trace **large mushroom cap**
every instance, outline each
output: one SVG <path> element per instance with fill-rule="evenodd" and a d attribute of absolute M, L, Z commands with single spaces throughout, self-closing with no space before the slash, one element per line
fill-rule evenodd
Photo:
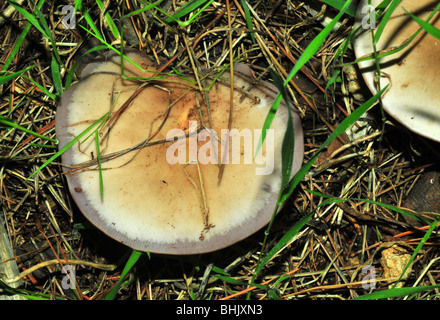
<path fill-rule="evenodd" d="M 440 41 L 423 30 L 406 48 L 399 52 L 380 59 L 380 67 L 384 77 L 380 78 L 381 89 L 390 83 L 390 90 L 383 96 L 383 107 L 393 117 L 411 130 L 425 137 L 435 140 L 440 142 L 440 91 L 438 87 L 440 70 Z M 377 51 L 385 50 L 402 44 L 420 28 L 419 24 L 405 13 L 404 9 L 424 20 L 428 17 L 438 3 L 438 0 L 402 0 L 393 13 L 391 18 L 387 24 L 377 45 Z M 369 10 L 366 10 L 368 1 L 362 0 L 358 6 L 358 26 L 364 27 L 355 41 L 354 49 L 358 59 L 372 53 L 373 49 L 371 32 L 369 28 L 372 24 L 368 20 Z M 368 86 L 373 93 L 377 93 L 377 87 L 375 73 L 376 68 L 374 60 L 359 62 L 360 69 Z M 437 12 L 430 22 L 438 28 L 440 27 L 440 16 Z M 372 0 L 371 3 L 374 8 L 383 1 L 379 0 Z"/>
<path fill-rule="evenodd" d="M 101 170 L 98 170 L 98 151 L 92 130 L 61 155 L 71 194 L 80 209 L 89 220 L 111 237 L 137 250 L 171 254 L 193 254 L 213 251 L 230 245 L 249 236 L 267 224 L 272 215 L 281 181 L 281 146 L 288 119 L 286 105 L 281 105 L 259 155 L 254 159 L 255 146 L 259 139 L 264 121 L 276 95 L 276 90 L 271 84 L 253 82 L 249 68 L 242 65 L 236 66 L 232 126 L 230 137 L 221 135 L 228 128 L 230 88 L 229 70 L 220 77 L 209 91 L 210 118 L 203 96 L 192 78 L 162 77 L 153 81 L 123 80 L 120 74 L 120 57 L 112 53 L 106 57 L 91 64 L 84 69 L 80 82 L 73 85 L 64 93 L 57 111 L 56 130 L 61 149 L 108 112 L 110 117 L 98 129 Z M 303 136 L 299 116 L 293 111 L 295 138 L 293 173 L 300 169 L 303 157 Z M 144 53 L 132 50 L 125 54 L 143 68 L 156 71 Z M 125 61 L 124 72 L 125 76 L 152 77 L 152 72 L 145 72 Z M 224 148 L 223 158 L 228 160 L 219 184 L 219 169 L 222 147 Z M 210 84 L 215 79 L 207 74 L 206 83 Z M 103 197 L 100 192 L 100 173 L 102 174 Z"/>

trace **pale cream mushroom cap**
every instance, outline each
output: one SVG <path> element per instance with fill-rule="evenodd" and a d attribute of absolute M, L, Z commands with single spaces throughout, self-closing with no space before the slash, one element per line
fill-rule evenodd
<path fill-rule="evenodd" d="M 440 94 L 439 85 L 440 63 L 440 40 L 423 31 L 406 48 L 399 52 L 383 58 L 379 60 L 382 72 L 389 75 L 389 79 L 385 77 L 380 78 L 381 89 L 391 83 L 390 90 L 383 96 L 383 107 L 393 117 L 409 129 L 425 137 L 435 140 L 440 142 Z M 401 45 L 407 39 L 419 29 L 419 24 L 406 14 L 403 8 L 424 20 L 428 17 L 438 2 L 437 0 L 402 0 L 394 12 L 385 29 L 377 45 L 378 51 Z M 366 27 L 355 40 L 354 47 L 357 59 L 373 52 L 371 33 L 367 21 L 368 17 L 367 0 L 361 0 L 358 6 L 358 21 L 356 25 Z M 358 64 L 366 83 L 373 93 L 377 93 L 375 78 L 375 64 L 374 60 L 363 61 Z M 440 29 L 440 16 L 437 12 L 430 22 Z M 382 0 L 371 0 L 372 7 L 376 7 Z"/>
<path fill-rule="evenodd" d="M 66 174 L 71 193 L 79 208 L 90 221 L 111 237 L 137 250 L 171 254 L 193 254 L 213 251 L 230 245 L 249 236 L 268 223 L 274 209 L 281 179 L 281 146 L 288 118 L 286 105 L 282 104 L 271 127 L 274 133 L 274 157 L 266 156 L 267 163 L 259 164 L 252 160 L 250 164 L 243 164 L 248 151 L 242 148 L 239 164 L 226 164 L 220 186 L 218 180 L 219 164 L 211 164 L 171 164 L 167 156 L 167 151 L 182 142 L 189 146 L 188 140 L 164 141 L 171 130 L 179 129 L 188 134 L 190 121 L 197 121 L 198 127 L 202 130 L 197 108 L 201 106 L 204 122 L 208 126 L 207 110 L 202 98 L 193 87 L 175 77 L 168 77 L 147 85 L 121 115 L 107 135 L 101 134 L 100 150 L 102 159 L 111 154 L 139 144 L 160 128 L 151 141 L 157 144 L 135 150 L 107 161 L 102 161 L 103 195 L 101 200 L 96 158 L 97 154 L 93 135 L 86 141 L 67 150 L 61 157 L 65 169 L 95 161 L 94 165 L 81 171 Z M 57 110 L 56 131 L 61 148 L 107 112 L 115 113 L 139 86 L 140 82 L 120 79 L 120 56 L 111 54 L 85 68 L 80 82 L 73 85 L 65 92 Z M 261 129 L 277 92 L 270 83 L 252 84 L 249 68 L 239 64 L 234 75 L 234 107 L 232 127 L 244 134 L 246 129 L 253 133 L 255 129 Z M 228 129 L 228 122 L 230 89 L 227 72 L 209 92 L 213 128 L 220 137 L 221 129 Z M 303 137 L 301 123 L 297 113 L 293 110 L 295 133 L 294 174 L 301 167 L 303 158 Z M 145 54 L 131 50 L 125 53 L 137 63 L 150 70 L 154 69 L 151 62 Z M 125 75 L 152 76 L 124 62 Z M 200 155 L 207 150 L 210 138 L 205 141 L 197 141 Z M 273 166 L 273 174 L 256 174 L 256 169 Z M 268 155 L 268 149 L 265 143 L 262 150 Z M 260 136 L 252 136 L 252 145 Z M 187 160 L 191 154 L 187 148 Z M 200 197 L 202 189 L 205 197 Z M 170 111 L 164 122 L 169 107 Z"/>

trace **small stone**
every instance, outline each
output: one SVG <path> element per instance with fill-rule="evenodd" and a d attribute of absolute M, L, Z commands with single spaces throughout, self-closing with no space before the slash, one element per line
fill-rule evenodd
<path fill-rule="evenodd" d="M 411 258 L 411 256 L 406 249 L 401 246 L 395 244 L 390 247 L 382 251 L 381 264 L 383 268 L 383 272 L 382 276 L 384 279 L 395 278 L 399 278 L 408 264 Z M 394 288 L 401 288 L 410 275 L 412 270 L 412 264 L 406 270 L 399 282 Z M 393 288 L 394 282 L 398 279 L 387 281 L 390 283 L 389 288 Z"/>

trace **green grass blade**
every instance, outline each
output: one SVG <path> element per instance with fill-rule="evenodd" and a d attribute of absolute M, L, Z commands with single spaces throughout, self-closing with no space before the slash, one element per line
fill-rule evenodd
<path fill-rule="evenodd" d="M 36 28 L 40 31 L 42 35 L 46 37 L 51 42 L 52 46 L 52 56 L 51 67 L 52 75 L 54 86 L 56 90 L 57 95 L 52 97 L 61 96 L 63 89 L 60 70 L 61 63 L 61 59 L 58 52 L 56 44 L 51 31 L 43 14 L 40 9 L 44 1 L 41 1 L 38 6 L 31 1 L 35 8 L 35 12 L 36 16 L 30 13 L 23 8 L 14 1 L 10 1 L 11 5 L 20 13 Z"/>
<path fill-rule="evenodd" d="M 437 226 L 439 221 L 438 220 L 434 220 L 430 227 L 423 237 L 414 251 L 410 259 L 405 267 L 396 283 L 394 284 L 393 288 L 398 284 L 401 279 L 405 274 L 407 269 L 410 267 L 417 256 L 419 252 L 422 248 L 423 246 L 429 238 L 432 233 Z"/>
<path fill-rule="evenodd" d="M 25 93 L 15 104 L 15 106 L 12 106 L 12 102 L 10 99 L 8 107 L 9 111 L 6 117 L 10 117 L 15 111 L 18 107 L 19 108 L 22 103 L 27 97 L 27 93 Z"/>
<path fill-rule="evenodd" d="M 159 0 L 159 1 L 149 4 L 140 9 L 136 10 L 124 15 L 120 18 L 121 20 L 132 16 L 136 15 L 145 11 L 147 11 L 153 8 L 157 8 L 155 7 L 160 4 L 163 0 Z"/>
<path fill-rule="evenodd" d="M 42 29 L 44 30 L 44 33 L 43 33 L 47 38 L 53 42 L 53 38 L 52 35 L 51 30 L 45 18 L 45 17 L 39 8 L 35 5 L 34 1 L 30 0 L 30 1 L 35 7 L 35 13 L 38 18 L 38 20 Z M 53 48 L 56 49 L 56 48 L 57 47 Z"/>
<path fill-rule="evenodd" d="M 339 10 L 342 10 L 343 7 L 345 2 L 344 0 L 323 0 L 321 1 Z M 357 8 L 355 4 L 354 3 L 350 3 L 348 7 L 345 9 L 345 13 L 351 16 L 352 17 L 356 17 L 356 12 Z"/>
<path fill-rule="evenodd" d="M 263 285 L 255 283 L 244 282 L 244 281 L 236 279 L 227 276 L 219 275 L 214 275 L 216 274 L 212 275 L 212 276 L 218 279 L 226 282 L 233 285 L 236 285 L 244 287 L 249 286 L 254 286 L 257 288 L 265 290 L 267 289 L 267 285 Z"/>
<path fill-rule="evenodd" d="M 57 146 L 44 144 L 30 143 L 28 144 L 31 146 L 32 146 L 44 148 L 53 148 L 53 149 L 57 148 Z"/>
<path fill-rule="evenodd" d="M 85 56 L 91 53 L 96 51 L 108 49 L 110 45 L 111 44 L 102 44 L 104 45 L 97 46 L 90 49 L 81 56 Z M 87 30 L 88 32 L 94 36 L 94 34 Z M 99 39 L 98 36 L 97 38 Z"/>
<path fill-rule="evenodd" d="M 303 178 L 311 167 L 315 161 L 321 151 L 325 148 L 335 139 L 342 133 L 344 132 L 352 125 L 367 111 L 375 104 L 388 87 L 388 85 L 381 90 L 372 97 L 362 105 L 353 111 L 350 115 L 346 117 L 329 137 L 317 151 L 314 155 L 294 176 L 289 183 L 286 189 L 283 190 L 283 193 L 279 200 L 279 204 L 282 204 L 291 194 L 295 188 Z"/>
<path fill-rule="evenodd" d="M 27 23 L 23 29 L 8 57 L 3 66 L 1 72 L 6 72 L 19 50 L 30 29 L 33 25 L 29 23 Z"/>
<path fill-rule="evenodd" d="M 43 169 L 57 158 L 60 156 L 67 150 L 75 144 L 84 136 L 96 126 L 109 116 L 109 113 L 107 113 L 104 115 L 87 128 L 63 147 L 56 153 L 40 166 L 35 172 L 30 175 L 28 179 L 31 179 L 32 177 Z"/>
<path fill-rule="evenodd" d="M 40 138 L 54 143 L 58 143 L 58 140 L 50 138 L 46 136 L 37 133 L 22 126 L 21 126 L 7 118 L 1 115 L 0 116 L 0 125 L 5 127 L 10 128 L 16 129 L 22 131 L 38 138 Z"/>
<path fill-rule="evenodd" d="M 299 221 L 290 229 L 286 232 L 283 236 L 266 255 L 258 264 L 255 270 L 255 275 L 259 274 L 259 273 L 263 268 L 282 248 L 292 241 L 292 240 L 313 216 L 317 209 L 330 203 L 341 202 L 345 200 L 334 198 L 331 199 L 328 199 L 324 201 L 315 208 L 311 213 L 304 217 Z"/>
<path fill-rule="evenodd" d="M 308 215 L 295 224 L 291 229 L 286 232 L 283 236 L 277 243 L 264 257 L 258 264 L 254 272 L 254 276 L 258 275 L 264 267 L 273 257 L 276 254 L 297 234 L 304 226 L 309 220 L 313 216 L 314 212 Z"/>
<path fill-rule="evenodd" d="M 94 32 L 94 36 L 103 42 L 105 40 L 104 39 L 99 30 L 95 24 L 92 18 L 87 10 L 83 8 L 81 0 L 75 0 L 75 8 L 81 12 L 83 16 L 87 23 L 93 31 Z M 83 27 L 84 29 L 88 31 L 88 30 Z"/>
<path fill-rule="evenodd" d="M 230 274 L 226 272 L 222 269 L 218 267 L 214 266 L 212 267 L 212 271 L 221 275 L 228 276 L 230 276 Z"/>
<path fill-rule="evenodd" d="M 19 4 L 12 0 L 8 0 L 9 3 L 22 15 L 39 31 L 47 38 L 50 38 L 50 36 L 42 26 L 35 16 L 19 5 Z M 40 4 L 40 8 L 45 1 L 41 1 Z"/>
<path fill-rule="evenodd" d="M 59 97 L 62 95 L 63 91 L 62 79 L 60 71 L 60 65 L 57 60 L 55 56 L 53 54 L 51 64 L 51 68 L 53 83 L 54 87 L 56 92 Z"/>
<path fill-rule="evenodd" d="M 35 293 L 25 289 L 17 288 L 13 288 L 9 286 L 0 280 L 0 292 L 3 291 L 2 294 L 3 295 L 7 296 L 7 294 L 12 295 L 19 295 L 26 298 L 30 300 L 52 300 L 50 299 L 54 297 L 49 294 L 41 293 Z M 59 300 L 63 299 L 59 297 L 55 297 L 55 299 Z"/>
<path fill-rule="evenodd" d="M 307 47 L 297 61 L 294 67 L 284 82 L 284 86 L 286 86 L 296 74 L 313 56 L 319 49 L 336 24 L 342 16 L 347 8 L 351 2 L 351 0 L 347 0 L 341 10 L 331 22 L 317 35 Z M 266 135 L 266 129 L 269 129 L 272 123 L 277 110 L 281 101 L 282 96 L 281 93 L 278 93 L 268 114 L 265 121 L 259 143 L 257 147 L 256 153 L 258 153 L 265 139 Z"/>
<path fill-rule="evenodd" d="M 170 23 L 173 20 L 181 24 L 187 25 L 197 18 L 197 16 L 205 10 L 207 6 L 208 6 L 214 1 L 212 0 L 194 0 L 189 2 L 185 5 L 179 10 L 171 17 L 166 19 L 165 20 L 166 23 Z M 193 12 L 202 5 L 204 6 L 196 13 L 186 22 L 182 22 L 177 19 L 181 19 L 180 18 Z"/>
<path fill-rule="evenodd" d="M 2 74 L 0 77 L 0 85 L 1 85 L 8 82 L 13 80 L 20 76 L 22 74 L 34 68 L 36 66 L 31 66 L 19 71 L 6 75 Z"/>
<path fill-rule="evenodd" d="M 367 199 L 352 199 L 354 200 L 367 202 L 372 204 L 381 206 L 385 208 L 399 213 L 408 217 L 416 220 L 423 223 L 427 224 L 429 223 L 425 220 L 415 215 L 410 212 L 396 207 L 385 203 L 382 203 L 375 201 Z"/>
<path fill-rule="evenodd" d="M 33 79 L 23 75 L 22 77 L 26 78 L 28 80 L 34 84 L 37 87 L 45 94 L 51 99 L 55 101 L 57 100 L 57 96 L 49 91 L 49 90 L 41 85 Z"/>
<path fill-rule="evenodd" d="M 2 68 L 2 71 L 6 71 L 11 63 L 18 52 L 32 25 L 29 21 L 23 29 L 23 30 L 17 40 L 8 58 Z M 40 1 L 36 7 L 40 10 L 44 3 L 44 1 Z M 13 5 L 14 6 L 15 5 L 11 3 L 11 5 Z M 17 5 L 19 4 L 14 3 Z"/>
<path fill-rule="evenodd" d="M 81 61 L 80 59 L 75 60 L 75 61 L 70 69 L 70 71 L 69 69 L 65 78 L 64 90 L 66 90 L 69 88 L 73 81 L 75 77 L 75 72 Z"/>
<path fill-rule="evenodd" d="M 327 195 L 316 191 L 314 190 L 306 189 L 307 192 L 314 195 L 319 197 L 328 199 L 332 198 L 336 199 L 337 198 L 343 200 L 350 200 L 360 202 L 366 202 L 375 205 L 380 206 L 389 210 L 394 211 L 400 214 L 416 220 L 424 224 L 428 224 L 430 223 L 426 220 L 417 216 L 410 212 L 395 206 L 368 199 L 352 198 L 340 198 L 332 196 Z"/>
<path fill-rule="evenodd" d="M 402 1 L 400 0 L 393 0 L 386 11 L 381 21 L 377 27 L 374 36 L 374 43 L 377 44 L 392 14 L 400 3 Z"/>
<path fill-rule="evenodd" d="M 116 25 L 112 18 L 108 12 L 106 12 L 104 16 L 113 35 L 116 39 L 118 39 L 120 38 L 120 34 L 119 30 Z M 104 9 L 104 6 L 101 0 L 96 0 L 96 2 L 98 5 L 101 11 Z"/>
<path fill-rule="evenodd" d="M 114 47 L 110 44 L 105 41 L 99 34 L 96 34 L 91 31 L 80 25 L 80 27 L 90 34 L 95 37 L 103 43 L 103 45 L 98 47 L 100 49 L 107 48 L 117 53 L 118 55 L 124 57 L 122 58 L 135 66 L 140 70 L 145 72 L 149 72 L 128 57 L 122 54 L 122 52 Z M 90 52 L 98 50 L 96 49 L 98 48 L 94 48 L 89 50 L 86 54 Z M 149 71 L 153 74 L 154 72 Z"/>
<path fill-rule="evenodd" d="M 358 297 L 352 300 L 370 300 L 387 299 L 391 298 L 404 297 L 409 295 L 418 293 L 435 289 L 440 288 L 440 284 L 435 285 L 413 287 L 395 288 L 385 290 L 377 291 Z"/>
<path fill-rule="evenodd" d="M 283 140 L 282 147 L 282 179 L 280 191 L 284 189 L 288 183 L 290 178 L 293 164 L 295 141 L 295 137 L 294 126 L 292 116 L 292 111 L 289 105 L 289 99 L 286 88 L 283 83 L 281 77 L 275 72 L 271 69 L 271 74 L 273 79 L 276 86 L 280 91 L 282 96 L 286 102 L 288 113 L 288 122 Z M 260 254 L 260 258 L 267 242 L 268 236 L 271 229 L 280 205 L 276 204 L 270 220 L 266 230 L 262 246 L 262 249 Z M 258 273 L 258 272 L 254 274 L 254 278 Z M 259 263 L 261 261 L 259 258 Z"/>
<path fill-rule="evenodd" d="M 104 300 L 114 300 L 115 297 L 121 286 L 123 282 L 125 277 L 135 264 L 141 256 L 142 252 L 135 250 L 133 250 L 122 272 L 119 280 L 109 293 L 105 296 Z"/>
<path fill-rule="evenodd" d="M 277 87 L 286 103 L 288 112 L 288 122 L 282 145 L 282 180 L 281 189 L 285 188 L 290 178 L 291 173 L 294 154 L 295 140 L 295 135 L 293 122 L 292 115 L 292 111 L 290 108 L 289 96 L 288 96 L 286 88 L 283 84 L 282 78 L 278 74 L 272 70 L 270 70 L 272 78 L 276 87 Z"/>
<path fill-rule="evenodd" d="M 99 181 L 100 193 L 101 201 L 103 200 L 104 194 L 104 188 L 102 172 L 101 159 L 100 149 L 99 142 L 99 135 L 98 130 L 95 130 L 95 145 L 97 153 L 98 168 L 99 176 Z"/>
<path fill-rule="evenodd" d="M 404 9 L 405 12 L 411 17 L 427 32 L 438 39 L 440 39 L 440 29 L 437 28 L 425 21 L 421 19 Z M 435 12 L 439 10 L 440 4 L 439 2 L 439 4 L 435 10 L 433 11 Z"/>
<path fill-rule="evenodd" d="M 249 5 L 246 0 L 241 0 L 241 4 L 244 12 L 245 14 L 245 18 L 247 26 L 248 29 L 253 30 L 254 30 L 252 21 L 249 9 L 248 7 Z M 251 32 L 251 37 L 254 44 L 256 44 L 256 40 L 253 32 Z"/>

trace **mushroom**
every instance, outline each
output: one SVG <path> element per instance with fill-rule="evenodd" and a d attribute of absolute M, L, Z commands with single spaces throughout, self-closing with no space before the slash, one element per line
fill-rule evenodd
<path fill-rule="evenodd" d="M 281 182 L 281 147 L 288 120 L 287 107 L 281 104 L 258 155 L 254 155 L 263 124 L 277 92 L 273 84 L 257 82 L 251 75 L 250 68 L 242 64 L 234 65 L 234 93 L 232 127 L 228 126 L 230 99 L 230 84 L 229 71 L 223 73 L 208 92 L 210 111 L 193 77 L 160 76 L 150 79 L 157 71 L 146 54 L 135 50 L 126 50 L 125 55 L 140 66 L 138 67 L 124 59 L 124 75 L 135 79 L 121 78 L 120 55 L 112 53 L 86 66 L 82 72 L 80 81 L 68 88 L 63 95 L 57 110 L 56 121 L 56 132 L 61 148 L 95 124 L 99 144 L 92 133 L 86 134 L 62 154 L 62 161 L 71 194 L 82 213 L 98 228 L 111 237 L 136 250 L 169 254 L 193 254 L 215 251 L 242 240 L 260 229 L 269 222 L 274 210 Z M 295 136 L 293 174 L 301 168 L 303 157 L 303 135 L 299 115 L 292 108 Z M 210 85 L 215 77 L 205 69 L 203 81 Z M 95 122 L 108 112 L 108 118 L 99 125 Z"/>
<path fill-rule="evenodd" d="M 440 92 L 438 88 L 438 75 L 440 71 L 440 40 L 422 30 L 405 49 L 379 59 L 381 74 L 379 87 L 383 88 L 390 83 L 389 90 L 383 95 L 383 107 L 390 115 L 406 127 L 423 136 L 440 142 Z M 420 28 L 419 24 L 405 13 L 404 9 L 422 19 L 426 19 L 437 4 L 437 0 L 422 0 L 418 1 L 402 0 L 391 16 L 377 44 L 377 52 L 401 45 Z M 358 6 L 358 20 L 357 25 L 363 28 L 355 40 L 354 47 L 357 60 L 373 53 L 372 37 L 370 29 L 375 27 L 373 21 L 369 19 L 369 12 L 375 12 L 369 9 L 367 0 L 362 0 Z M 368 87 L 373 93 L 377 93 L 377 73 L 374 59 L 357 63 Z M 440 28 L 440 16 L 437 12 L 430 22 Z M 372 0 L 371 5 L 375 8 L 382 0 Z"/>

